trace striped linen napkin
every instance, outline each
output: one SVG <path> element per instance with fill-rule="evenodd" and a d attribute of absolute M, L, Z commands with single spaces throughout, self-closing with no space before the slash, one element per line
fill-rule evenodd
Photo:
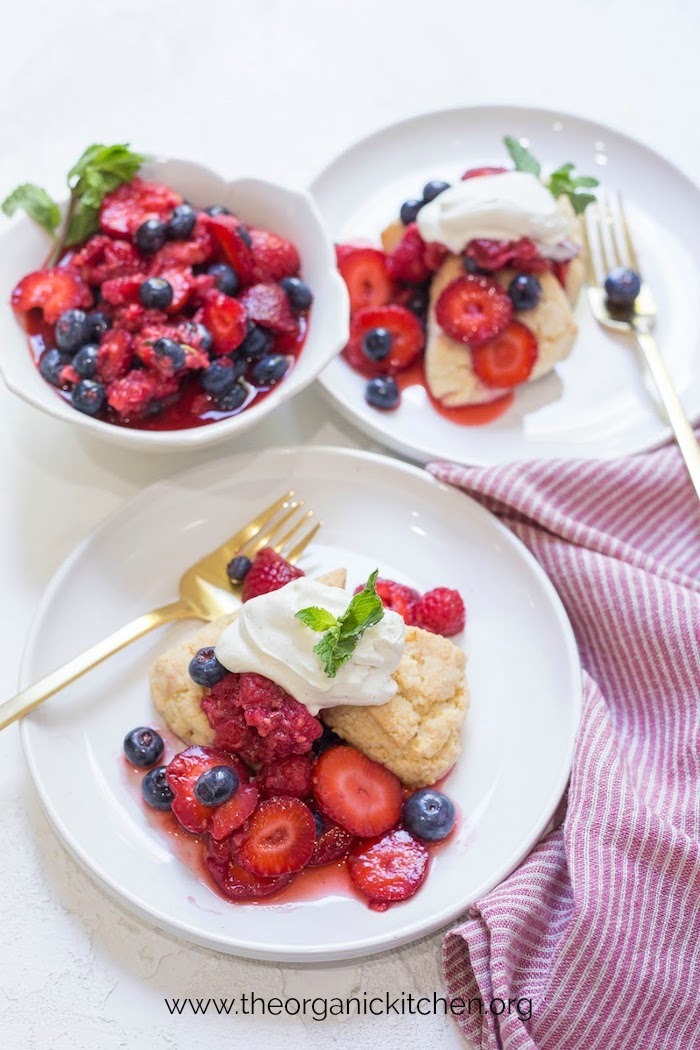
<path fill-rule="evenodd" d="M 700 510 L 675 445 L 652 453 L 613 462 L 530 462 L 485 469 L 431 463 L 429 470 L 444 481 L 458 485 L 498 515 L 532 551 L 554 583 L 572 621 L 585 671 L 583 710 L 564 820 L 499 887 L 473 904 L 463 922 L 445 936 L 443 969 L 450 995 L 482 1001 L 532 999 L 532 1011 L 465 1012 L 456 1019 L 475 1048 L 497 1050 L 698 1050 L 700 1043 Z"/>

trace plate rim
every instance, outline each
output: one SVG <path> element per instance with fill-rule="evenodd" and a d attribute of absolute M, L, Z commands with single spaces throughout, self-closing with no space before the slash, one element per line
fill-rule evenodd
<path fill-rule="evenodd" d="M 414 920 L 390 935 L 380 933 L 359 941 L 345 941 L 341 947 L 324 944 L 313 950 L 298 944 L 257 947 L 254 941 L 238 941 L 229 934 L 211 933 L 204 937 L 193 932 L 186 922 L 146 907 L 132 892 L 124 890 L 89 854 L 66 827 L 52 800 L 57 796 L 44 788 L 32 749 L 31 732 L 37 725 L 31 712 L 20 721 L 19 732 L 28 771 L 46 817 L 64 847 L 112 900 L 140 916 L 147 924 L 205 948 L 247 958 L 273 960 L 284 963 L 338 961 L 377 954 L 420 939 L 456 921 L 473 902 L 489 892 L 514 871 L 539 842 L 561 800 L 570 776 L 575 742 L 581 718 L 583 698 L 582 668 L 574 633 L 562 601 L 547 574 L 523 542 L 494 515 L 472 497 L 428 474 L 424 469 L 380 453 L 331 445 L 278 446 L 258 451 L 257 456 L 268 460 L 307 453 L 311 458 L 333 455 L 396 471 L 417 483 L 432 486 L 470 501 L 472 513 L 489 522 L 524 559 L 545 590 L 560 627 L 567 658 L 568 700 L 571 707 L 571 731 L 561 756 L 560 771 L 550 790 L 540 819 L 522 837 L 512 856 L 466 899 L 442 909 L 428 921 Z M 114 509 L 74 547 L 62 561 L 42 593 L 23 648 L 18 685 L 23 689 L 31 680 L 29 673 L 47 613 L 66 576 L 95 538 L 108 532 L 125 513 L 142 503 L 149 503 L 159 491 L 201 473 L 203 464 L 196 464 L 143 488 Z M 205 465 L 220 470 L 223 463 L 250 459 L 250 452 L 239 452 Z"/>

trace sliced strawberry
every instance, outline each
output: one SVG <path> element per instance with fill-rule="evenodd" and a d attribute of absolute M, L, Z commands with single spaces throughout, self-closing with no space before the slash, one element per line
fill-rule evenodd
<path fill-rule="evenodd" d="M 245 838 L 238 850 L 238 858 L 241 864 L 255 875 L 269 877 L 297 872 L 307 864 L 313 853 L 315 845 L 315 821 L 309 808 L 298 799 L 289 797 L 275 797 L 262 802 L 250 820 Z"/>
<path fill-rule="evenodd" d="M 154 255 L 152 260 L 153 264 L 166 268 L 171 266 L 180 267 L 199 265 L 208 261 L 212 258 L 214 250 L 214 241 L 207 224 L 208 216 L 198 215 L 192 235 L 187 241 L 170 241 Z"/>
<path fill-rule="evenodd" d="M 354 840 L 354 836 L 349 832 L 321 814 L 320 818 L 323 824 L 323 828 L 316 840 L 314 851 L 309 862 L 309 866 L 319 866 L 340 860 L 346 856 Z"/>
<path fill-rule="evenodd" d="M 292 796 L 301 799 L 305 799 L 311 794 L 312 784 L 312 761 L 308 755 L 291 755 L 263 767 L 256 776 L 256 784 L 262 798 L 268 798 L 274 796 Z"/>
<path fill-rule="evenodd" d="M 406 228 L 401 240 L 387 257 L 386 262 L 388 274 L 393 280 L 411 283 L 420 283 L 430 275 L 430 269 L 426 262 L 426 245 L 419 233 L 417 223 L 411 223 Z"/>
<path fill-rule="evenodd" d="M 101 207 L 100 216 L 100 225 L 105 232 L 116 235 L 134 234 L 140 225 L 148 219 L 154 218 L 164 222 L 168 219 L 174 208 L 182 203 L 182 197 L 171 188 L 163 184 L 145 181 L 137 177 L 106 196 Z"/>
<path fill-rule="evenodd" d="M 436 303 L 436 320 L 450 337 L 473 347 L 493 338 L 505 329 L 512 317 L 513 309 L 511 300 L 506 291 L 496 282 L 482 275 L 468 274 L 454 280 L 443 290 Z"/>
<path fill-rule="evenodd" d="M 270 878 L 266 878 L 254 875 L 238 863 L 235 843 L 231 839 L 218 843 L 210 838 L 207 843 L 204 860 L 213 880 L 220 891 L 230 899 L 238 901 L 248 901 L 266 898 L 279 891 L 291 881 L 292 876 L 288 874 Z"/>
<path fill-rule="evenodd" d="M 380 838 L 360 843 L 351 850 L 348 860 L 348 869 L 353 883 L 370 901 L 386 905 L 411 898 L 419 888 L 427 875 L 429 856 L 426 847 L 414 839 L 407 831 L 400 829 Z"/>
<path fill-rule="evenodd" d="M 507 173 L 509 169 L 503 167 L 489 166 L 480 167 L 469 169 L 462 175 L 462 181 L 479 176 L 492 175 Z"/>
<path fill-rule="evenodd" d="M 122 306 L 138 302 L 140 287 L 145 275 L 141 274 L 135 274 L 130 276 L 112 278 L 103 283 L 100 290 L 102 299 L 111 305 Z"/>
<path fill-rule="evenodd" d="M 279 285 L 268 283 L 258 283 L 246 289 L 241 296 L 240 301 L 248 316 L 257 323 L 274 331 L 285 332 L 294 332 L 297 328 L 297 321 L 292 311 L 287 294 Z"/>
<path fill-rule="evenodd" d="M 259 793 L 256 785 L 247 780 L 247 769 L 242 761 L 234 756 L 229 756 L 225 764 L 233 766 L 239 777 L 239 786 L 230 799 L 226 802 L 212 809 L 208 829 L 210 834 L 214 840 L 223 840 L 245 823 L 255 810 L 259 799 Z"/>
<path fill-rule="evenodd" d="M 410 366 L 419 356 L 425 346 L 425 333 L 415 314 L 404 307 L 395 304 L 378 308 L 365 308 L 358 311 L 351 320 L 349 344 L 344 351 L 344 356 L 355 369 L 367 377 L 381 375 L 394 374 Z M 389 355 L 380 361 L 371 360 L 363 351 L 363 341 L 366 334 L 371 330 L 378 327 L 386 328 L 390 332 L 392 339 Z"/>
<path fill-rule="evenodd" d="M 132 335 L 125 330 L 112 328 L 103 336 L 98 351 L 96 369 L 98 377 L 104 382 L 108 384 L 126 375 L 132 366 L 134 355 L 134 344 Z"/>
<path fill-rule="evenodd" d="M 474 264 L 479 269 L 491 272 L 510 267 L 526 272 L 537 273 L 550 269 L 552 262 L 542 256 L 534 242 L 527 238 L 521 238 L 516 241 L 496 241 L 482 238 L 470 241 L 466 246 L 465 254 Z"/>
<path fill-rule="evenodd" d="M 105 235 L 94 235 L 72 256 L 71 265 L 79 270 L 84 280 L 89 284 L 98 285 L 105 281 L 141 272 L 144 268 L 144 262 L 132 244 L 125 240 L 117 240 Z"/>
<path fill-rule="evenodd" d="M 510 388 L 527 381 L 531 374 L 538 356 L 538 346 L 536 338 L 530 329 L 520 322 L 512 321 L 500 334 L 486 343 L 472 350 L 472 359 L 475 372 L 486 386 L 497 388 Z"/>
<path fill-rule="evenodd" d="M 403 799 L 401 784 L 394 774 L 356 749 L 348 746 L 338 746 L 324 752 L 318 759 L 314 769 L 313 782 L 314 797 L 325 814 L 354 835 L 369 836 L 381 834 L 396 825 L 400 818 Z"/>
<path fill-rule="evenodd" d="M 351 314 L 362 308 L 381 307 L 391 300 L 392 286 L 387 267 L 386 255 L 376 248 L 339 245 L 337 249 L 337 259 L 338 269 L 348 288 Z"/>
<path fill-rule="evenodd" d="M 405 585 L 399 584 L 394 581 L 377 578 L 375 587 L 384 607 L 396 612 L 403 618 L 406 624 L 411 625 L 416 624 L 415 608 L 420 595 L 418 591 Z M 364 584 L 360 584 L 355 590 L 355 594 L 360 593 L 364 588 Z"/>
<path fill-rule="evenodd" d="M 246 284 L 253 280 L 254 270 L 254 259 L 253 252 L 240 232 L 241 224 L 239 220 L 233 216 L 221 214 L 213 217 L 207 216 L 206 225 L 220 254 L 225 262 L 232 266 L 241 282 Z"/>
<path fill-rule="evenodd" d="M 14 289 L 11 296 L 11 305 L 17 312 L 25 312 L 37 308 L 41 309 L 44 319 L 49 323 L 55 323 L 64 311 L 76 308 L 84 308 L 92 305 L 93 299 L 91 291 L 76 272 L 66 267 L 55 267 L 45 270 L 36 271 L 25 276 Z"/>
<path fill-rule="evenodd" d="M 203 310 L 203 322 L 212 335 L 214 353 L 219 354 L 229 353 L 237 348 L 243 341 L 247 332 L 247 318 L 245 309 L 240 302 L 214 289 L 205 295 Z"/>
<path fill-rule="evenodd" d="M 244 580 L 241 599 L 245 602 L 260 595 L 279 589 L 287 583 L 304 575 L 304 573 L 271 548 L 263 548 L 257 555 Z"/>
<path fill-rule="evenodd" d="M 248 770 L 239 759 L 220 748 L 193 745 L 175 756 L 168 765 L 166 775 L 168 783 L 175 796 L 172 803 L 172 809 L 179 821 L 185 829 L 194 833 L 202 833 L 208 831 L 216 813 L 229 805 L 228 818 L 224 817 L 218 821 L 216 839 L 223 838 L 246 820 L 255 807 L 258 791 L 250 785 Z M 221 765 L 233 767 L 239 778 L 239 787 L 230 800 L 219 807 L 204 806 L 195 795 L 195 786 L 200 776 L 208 770 Z M 231 806 L 242 788 L 244 792 L 244 800 L 242 804 Z M 225 823 L 229 825 L 228 831 L 223 830 Z"/>
<path fill-rule="evenodd" d="M 276 282 L 286 277 L 296 275 L 300 268 L 300 260 L 298 252 L 294 244 L 278 235 L 268 231 L 250 228 L 249 232 L 252 243 L 251 248 L 253 255 L 253 280 L 257 282 Z"/>

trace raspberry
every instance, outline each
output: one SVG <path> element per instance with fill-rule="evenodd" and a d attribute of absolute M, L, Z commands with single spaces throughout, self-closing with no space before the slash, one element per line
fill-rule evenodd
<path fill-rule="evenodd" d="M 247 725 L 255 727 L 263 738 L 271 754 L 282 758 L 291 754 L 304 754 L 309 751 L 314 740 L 322 735 L 323 730 L 320 722 L 308 712 L 307 708 L 270 680 L 256 674 L 242 674 L 239 683 L 239 702 L 243 708 Z"/>
<path fill-rule="evenodd" d="M 100 226 L 108 233 L 117 235 L 134 234 L 140 225 L 148 219 L 154 218 L 163 222 L 167 220 L 175 207 L 182 203 L 182 197 L 169 187 L 159 183 L 145 181 L 137 177 L 122 185 L 104 198 L 100 213 Z"/>
<path fill-rule="evenodd" d="M 244 308 L 249 318 L 259 324 L 276 332 L 294 332 L 297 328 L 297 321 L 291 309 L 288 297 L 282 288 L 278 284 L 264 283 L 258 283 L 246 289 L 239 301 Z"/>
<path fill-rule="evenodd" d="M 152 402 L 177 393 L 178 389 L 178 381 L 173 378 L 164 378 L 142 369 L 130 371 L 124 376 L 113 381 L 108 387 L 108 402 L 122 418 L 134 418 L 142 415 Z"/>
<path fill-rule="evenodd" d="M 390 277 L 394 280 L 399 280 L 411 283 L 420 283 L 430 275 L 430 269 L 426 263 L 425 254 L 426 245 L 420 235 L 416 223 L 412 223 L 407 226 L 401 241 L 387 257 L 387 269 Z"/>
<path fill-rule="evenodd" d="M 440 587 L 432 590 L 423 595 L 417 602 L 415 608 L 416 624 L 425 630 L 448 637 L 455 635 L 464 629 L 466 616 L 464 604 L 458 591 L 444 587 Z"/>
<path fill-rule="evenodd" d="M 101 289 L 102 300 L 114 306 L 123 306 L 137 303 L 140 286 L 144 278 L 141 273 L 128 276 L 111 278 L 103 282 Z"/>
<path fill-rule="evenodd" d="M 464 253 L 479 269 L 493 271 L 509 267 L 525 272 L 542 272 L 550 269 L 550 262 L 541 256 L 535 244 L 527 238 L 522 238 L 517 241 L 497 241 L 485 239 L 476 239 L 469 242 Z"/>
<path fill-rule="evenodd" d="M 263 548 L 256 557 L 251 568 L 246 575 L 242 591 L 242 598 L 244 602 L 265 593 L 269 593 L 280 588 L 292 580 L 302 577 L 304 573 L 270 548 Z"/>
<path fill-rule="evenodd" d="M 206 262 L 213 256 L 214 244 L 204 219 L 200 214 L 197 219 L 192 236 L 186 241 L 178 241 L 170 242 L 153 255 L 153 264 L 163 268 L 199 265 Z"/>
<path fill-rule="evenodd" d="M 418 591 L 414 589 L 391 580 L 377 578 L 375 588 L 385 607 L 401 615 L 407 625 L 415 625 L 415 606 L 420 596 Z M 355 590 L 356 595 L 364 589 L 364 584 L 360 584 Z"/>
<path fill-rule="evenodd" d="M 79 271 L 84 280 L 93 285 L 116 278 L 129 276 L 142 270 L 143 263 L 136 250 L 131 243 L 125 240 L 116 240 L 104 235 L 95 235 L 73 256 L 71 262 Z"/>
<path fill-rule="evenodd" d="M 259 772 L 255 782 L 262 798 L 266 798 L 274 796 L 293 796 L 303 800 L 311 794 L 312 778 L 312 760 L 306 755 L 295 754 L 264 767 Z"/>
<path fill-rule="evenodd" d="M 98 351 L 96 369 L 98 377 L 106 383 L 110 383 L 125 376 L 131 367 L 134 354 L 132 337 L 126 330 L 113 328 L 103 337 Z"/>

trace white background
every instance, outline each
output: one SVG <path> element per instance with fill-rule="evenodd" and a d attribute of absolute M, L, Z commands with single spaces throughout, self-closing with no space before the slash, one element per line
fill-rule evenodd
<path fill-rule="evenodd" d="M 0 38 L 0 195 L 28 177 L 58 194 L 67 169 L 89 141 L 128 141 L 142 150 L 197 159 L 227 174 L 258 174 L 301 186 L 335 153 L 355 138 L 387 122 L 442 106 L 498 102 L 559 108 L 612 124 L 658 148 L 700 182 L 700 121 L 692 99 L 699 97 L 700 10 L 694 0 L 413 0 L 199 0 L 102 0 L 99 4 L 68 0 L 5 1 Z M 463 1047 L 457 1028 L 445 1018 L 350 1018 L 319 1022 L 274 1018 L 168 1017 L 163 996 L 291 996 L 408 993 L 432 995 L 440 987 L 440 936 L 361 963 L 318 969 L 273 966 L 214 955 L 152 931 L 107 899 L 65 853 L 47 824 L 30 786 L 14 726 L 0 737 L 0 1042 L 10 1050 L 195 1050 L 257 1045 L 274 1050 L 284 1047 Z M 64 556 L 109 511 L 149 482 L 197 461 L 193 456 L 141 458 L 77 440 L 69 426 L 45 418 L 1 389 L 0 394 L 0 696 L 14 692 L 23 640 L 42 589 Z M 304 441 L 367 445 L 360 435 L 333 419 L 313 389 L 237 444 L 238 449 Z M 204 456 L 226 455 L 226 447 Z"/>

